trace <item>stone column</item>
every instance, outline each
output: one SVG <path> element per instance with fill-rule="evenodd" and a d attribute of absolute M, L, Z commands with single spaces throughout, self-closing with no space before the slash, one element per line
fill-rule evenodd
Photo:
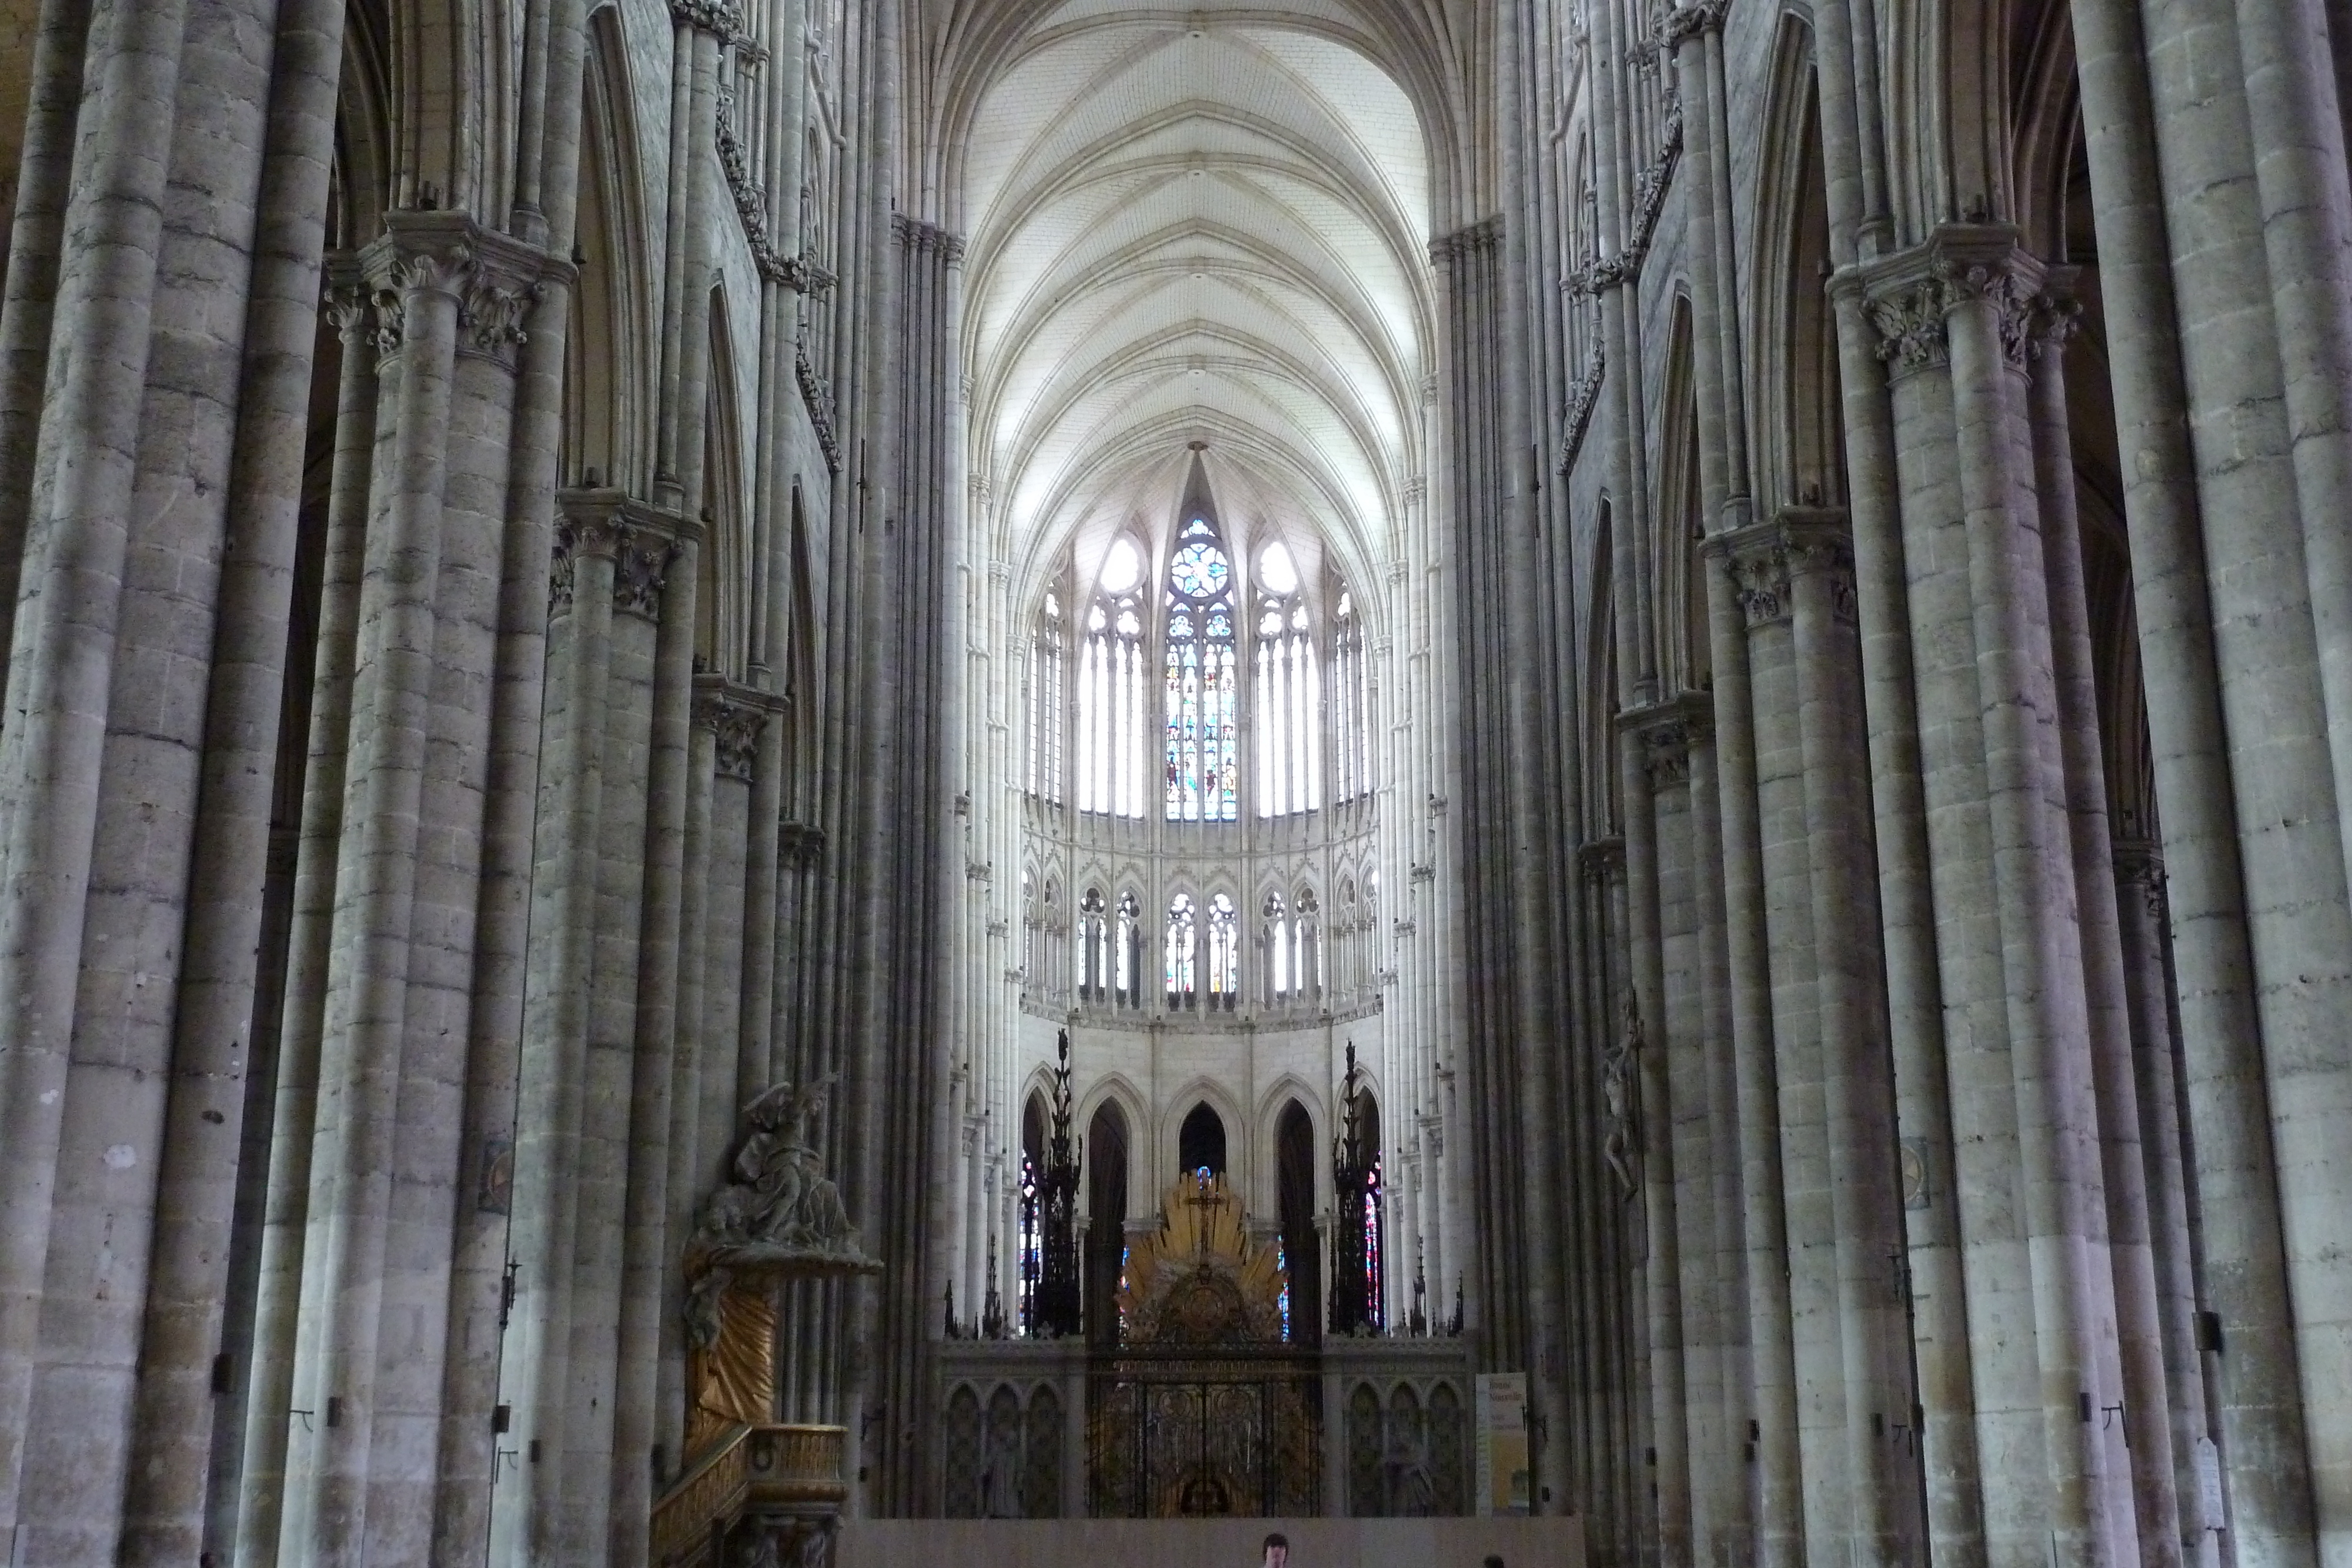
<path fill-rule="evenodd" d="M 2302 892 L 2300 870 L 2337 847 L 2321 843 L 2318 824 L 2335 807 L 2313 795 L 2321 702 L 2315 646 L 2295 629 L 2294 603 L 2309 582 L 2282 561 L 2283 424 L 2245 98 L 2211 85 L 2236 50 L 2232 7 L 2209 0 L 2174 0 L 2147 11 L 2108 0 L 2075 0 L 2071 11 L 2077 41 L 2119 442 L 2137 456 L 2123 476 L 2178 984 L 2184 1109 L 2196 1149 L 2201 1298 L 2221 1321 L 2227 1354 L 2211 1363 L 2234 1551 L 2289 1565 L 2317 1561 L 2309 1472 L 2304 1465 L 2305 1396 L 2282 1190 L 2292 1160 L 2278 1124 L 2335 1124 L 2306 1082 L 2283 1102 L 2268 1071 L 2267 1036 L 2318 1040 L 2342 1002 L 2309 988 L 2305 942 L 2342 951 Z M 2203 516 L 2229 521 L 2209 542 Z"/>
<path fill-rule="evenodd" d="M 2141 1141 L 2146 1116 L 2139 1103 L 2107 809 L 2107 771 L 2103 752 L 2067 410 L 2064 347 L 2074 334 L 2075 315 L 2071 303 L 2052 297 L 2038 304 L 2032 324 L 2030 394 L 2036 489 L 2041 507 L 2060 748 L 2063 768 L 2100 1139 L 2102 1181 L 2106 1201 L 2123 1409 L 2112 1414 L 2125 1430 L 2142 1562 L 2163 1568 L 2178 1563 L 2180 1524 L 2145 1162 Z M 2053 293 L 2072 279 L 2053 277 Z"/>
<path fill-rule="evenodd" d="M 184 1562 L 202 1549 L 210 1454 L 238 1428 L 209 1371 L 223 1334 L 241 1141 L 249 1149 L 257 1129 L 245 1125 L 262 1030 L 256 1018 L 257 950 L 268 948 L 263 907 L 279 731 L 302 458 L 310 418 L 328 176 L 343 11 L 329 0 L 281 6 L 270 64 L 269 100 L 226 507 L 240 522 L 226 537 L 203 748 L 205 760 L 190 883 L 192 894 L 176 1022 L 175 1076 L 159 1181 L 160 1198 L 121 1552 L 126 1563 Z M 331 313 L 342 340 L 341 392 L 373 387 L 357 295 L 344 292 Z M 351 411 L 339 396 L 338 409 L 367 429 L 373 410 Z M 231 1378 L 250 1381 L 250 1356 L 230 1364 Z"/>
<path fill-rule="evenodd" d="M 139 442 L 185 7 L 182 0 L 149 0 L 93 18 L 77 77 L 84 92 L 57 285 L 53 339 L 23 530 L 24 554 L 8 672 L 8 711 L 19 716 L 0 738 L 0 987 L 12 1000 L 0 1027 L 0 1530 L 16 1527 L 34 1389 L 80 967 L 86 894 L 91 873 Z"/>
<path fill-rule="evenodd" d="M 2116 1483 L 2122 1447 L 2101 1438 L 2093 1412 L 2116 1401 L 2118 1378 L 2081 950 L 2072 917 L 2074 887 L 2055 716 L 2045 577 L 2023 404 L 2024 308 L 2042 278 L 2005 229 L 1945 226 L 1930 245 L 1872 267 L 1873 313 L 1892 367 L 1912 643 L 1924 657 L 1916 674 L 1932 859 L 1946 1007 L 1969 1044 L 1951 1063 L 1979 1446 L 2001 1460 L 1984 1470 L 1984 1518 L 1995 1552 L 2038 1549 L 2097 1562 L 2125 1548 L 2131 1531 L 2128 1490 Z M 1996 1328 L 2022 1313 L 2035 1327 L 2030 1343 Z M 1967 1196 L 2011 1193 L 2009 1206 Z"/>
<path fill-rule="evenodd" d="M 389 233 L 364 256 L 389 340 L 357 629 L 345 803 L 336 859 L 336 895 L 331 931 L 293 1406 L 309 1413 L 310 1429 L 289 1428 L 280 1554 L 300 1561 L 337 1563 L 362 1562 L 375 1406 L 380 1291 L 390 1214 L 421 814 L 433 722 L 436 640 L 455 360 L 464 292 L 473 279 L 469 227 L 459 215 L 393 214 Z"/>
<path fill-rule="evenodd" d="M 568 1330 L 562 1289 L 578 1187 L 568 1177 L 580 1167 L 579 1105 L 587 1036 L 596 897 L 594 848 L 600 837 L 615 555 L 623 537 L 616 494 L 574 493 L 562 497 L 549 598 L 549 672 L 542 728 L 543 770 L 531 889 L 533 938 L 527 971 L 510 1213 L 510 1283 L 499 1390 L 514 1435 L 503 1448 L 520 1460 L 557 1396 Z M 526 1560 L 545 1469 L 519 1469 L 491 1511 L 493 1556 L 503 1563 Z"/>
<path fill-rule="evenodd" d="M 1845 1521 L 1852 1554 L 1859 1561 L 1901 1563 L 1924 1550 L 1909 1348 L 1906 1283 L 1896 1266 L 1904 1252 L 1897 1149 L 1886 1113 L 1895 1101 L 1888 1044 L 1883 1027 L 1884 971 L 1878 955 L 1869 839 L 1861 798 L 1864 771 L 1852 559 L 1843 519 L 1790 510 L 1777 520 L 1786 556 L 1805 800 L 1804 820 L 1822 1060 L 1822 1080 L 1845 1400 L 1843 1452 L 1835 1462 L 1853 1488 Z M 1858 916 L 1861 935 L 1841 934 Z"/>
<path fill-rule="evenodd" d="M 397 361 L 379 367 L 380 329 L 352 257 L 338 257 L 326 310 L 341 334 L 342 352 L 305 774 L 282 1009 L 250 1373 L 248 1377 L 236 1551 L 238 1563 L 276 1562 L 289 1429 L 331 936 L 348 760 L 352 680 L 381 380 L 397 374 Z"/>
<path fill-rule="evenodd" d="M 540 255 L 510 239 L 471 226 L 472 267 L 460 305 L 450 382 L 429 688 L 430 733 L 418 791 L 391 1176 L 374 1311 L 378 1326 L 368 1468 L 366 1554 L 371 1562 L 421 1563 L 430 1558 L 436 1530 L 453 1266 L 457 1257 L 468 1086 L 480 1069 L 472 1053 L 477 941 L 506 564 L 517 364 L 525 312 L 541 267 Z M 536 590 L 545 572 L 535 559 L 520 566 Z"/>

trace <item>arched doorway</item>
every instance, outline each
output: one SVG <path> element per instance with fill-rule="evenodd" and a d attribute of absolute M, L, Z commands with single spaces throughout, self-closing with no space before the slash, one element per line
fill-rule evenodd
<path fill-rule="evenodd" d="M 1087 1177 L 1089 1223 L 1086 1239 L 1084 1278 L 1086 1333 L 1090 1343 L 1111 1344 L 1118 1340 L 1118 1317 L 1117 1297 L 1125 1252 L 1124 1221 L 1128 1207 L 1129 1130 L 1125 1114 L 1115 1103 L 1105 1103 L 1091 1119 L 1086 1145 Z"/>
<path fill-rule="evenodd" d="M 1186 1116 L 1179 1134 L 1179 1176 L 1192 1176 L 1204 1169 L 1213 1176 L 1221 1176 L 1226 1173 L 1226 1135 L 1223 1123 L 1213 1109 L 1202 1101 Z"/>

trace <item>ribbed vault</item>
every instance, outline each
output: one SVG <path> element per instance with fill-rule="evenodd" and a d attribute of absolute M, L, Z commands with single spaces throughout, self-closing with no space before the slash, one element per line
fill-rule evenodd
<path fill-rule="evenodd" d="M 1189 443 L 1204 441 L 1222 509 L 1246 538 L 1271 526 L 1311 551 L 1319 535 L 1358 581 L 1393 552 L 1387 533 L 1423 461 L 1423 385 L 1432 365 L 1433 313 L 1424 250 L 1436 203 L 1431 144 L 1449 141 L 1442 103 L 1404 85 L 1427 70 L 1430 49 L 1404 47 L 1340 0 L 1277 8 L 1211 5 L 1184 11 L 1076 0 L 1030 8 L 1025 26 L 1009 31 L 1003 6 L 974 5 L 950 35 L 992 37 L 986 73 L 948 78 L 946 211 L 968 241 L 961 353 L 971 380 L 972 465 L 992 497 L 997 550 L 1026 581 L 1075 535 L 1083 571 L 1122 523 L 1164 524 L 1181 487 Z"/>

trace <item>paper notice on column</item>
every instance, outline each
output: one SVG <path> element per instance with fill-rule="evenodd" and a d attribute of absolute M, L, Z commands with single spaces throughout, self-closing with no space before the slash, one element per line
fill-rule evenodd
<path fill-rule="evenodd" d="M 1525 1374 L 1482 1375 L 1477 1381 L 1477 1435 L 1478 1513 L 1482 1516 L 1525 1516 L 1530 1513 L 1531 1482 L 1528 1436 L 1526 1416 L 1527 1381 Z"/>
<path fill-rule="evenodd" d="M 2221 1461 L 2217 1446 L 2209 1436 L 2200 1436 L 2194 1445 L 2195 1462 L 2203 1526 L 2207 1531 L 2219 1531 L 2227 1527 Z"/>

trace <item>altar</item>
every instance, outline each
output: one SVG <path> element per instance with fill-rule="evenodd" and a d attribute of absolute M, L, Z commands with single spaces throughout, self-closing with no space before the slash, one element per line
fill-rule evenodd
<path fill-rule="evenodd" d="M 1164 1195 L 1159 1228 L 1130 1242 L 1113 1343 L 1089 1343 L 1081 1338 L 950 1339 L 937 1345 L 938 1401 L 944 1416 L 938 1512 L 950 1519 L 1163 1519 L 1461 1516 L 1473 1511 L 1475 1343 L 1459 1333 L 1285 1335 L 1283 1273 L 1271 1243 L 1254 1241 L 1237 1200 L 1215 1176 L 1182 1179 Z"/>

